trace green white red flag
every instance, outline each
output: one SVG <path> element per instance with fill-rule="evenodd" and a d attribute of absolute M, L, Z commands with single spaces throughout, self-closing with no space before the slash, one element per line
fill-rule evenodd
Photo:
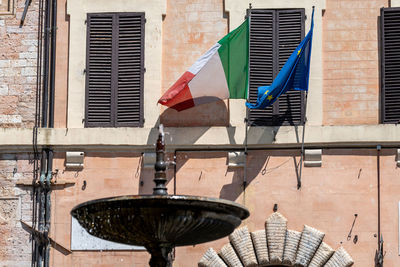
<path fill-rule="evenodd" d="M 202 104 L 225 99 L 247 99 L 248 87 L 248 72 L 249 50 L 249 24 L 248 19 L 237 28 L 224 37 L 213 46 L 194 63 L 167 91 L 159 100 L 158 103 L 180 111 Z"/>

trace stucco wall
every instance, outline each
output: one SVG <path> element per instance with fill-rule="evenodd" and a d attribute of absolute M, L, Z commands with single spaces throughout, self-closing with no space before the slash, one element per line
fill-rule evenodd
<path fill-rule="evenodd" d="M 214 103 L 180 113 L 155 106 L 159 97 L 203 52 L 242 21 L 249 2 L 256 8 L 305 8 L 309 19 L 312 5 L 316 6 L 314 38 L 306 136 L 306 146 L 334 147 L 347 146 L 375 146 L 379 144 L 400 148 L 400 129 L 394 125 L 357 125 L 378 123 L 378 95 L 377 17 L 381 6 L 387 6 L 387 1 L 325 0 L 294 0 L 260 1 L 212 0 L 204 1 L 190 0 L 128 1 L 94 1 L 60 0 L 58 12 L 56 119 L 55 126 L 63 129 L 39 129 L 38 141 L 40 146 L 51 146 L 58 151 L 53 168 L 59 170 L 55 179 L 74 181 L 75 185 L 52 191 L 52 214 L 51 237 L 65 248 L 70 248 L 70 209 L 81 202 L 108 196 L 151 193 L 153 185 L 153 171 L 141 169 L 140 151 L 153 149 L 159 115 L 161 121 L 170 126 L 194 126 L 178 128 L 166 128 L 168 149 L 208 147 L 229 148 L 241 147 L 245 139 L 243 119 L 245 115 L 244 100 Z M 178 153 L 177 193 L 227 198 L 246 205 L 253 215 L 243 223 L 252 231 L 261 229 L 274 204 L 278 203 L 279 211 L 289 219 L 289 229 L 301 230 L 305 223 L 326 233 L 325 241 L 336 249 L 341 243 L 352 256 L 356 266 L 371 266 L 376 250 L 377 217 L 376 150 L 323 150 L 323 167 L 303 169 L 303 188 L 297 191 L 295 165 L 299 160 L 299 149 L 291 151 L 282 150 L 249 152 L 247 177 L 249 184 L 244 193 L 242 189 L 243 170 L 227 168 L 227 153 Z M 145 122 L 145 128 L 83 129 L 84 94 L 85 20 L 87 12 L 109 12 L 114 11 L 146 11 L 145 84 Z M 0 60 L 0 122 L 2 127 L 29 127 L 33 126 L 36 49 L 35 51 L 37 2 L 33 0 L 24 28 L 17 28 L 25 0 L 17 0 L 17 16 L 0 16 L 0 35 L 7 45 L 1 47 Z M 398 255 L 398 193 L 400 189 L 394 149 L 384 149 L 381 161 L 382 193 L 382 231 L 386 253 L 385 266 L 400 266 Z M 149 258 L 147 252 L 107 251 L 89 252 L 75 251 L 67 256 L 52 248 L 51 266 L 146 266 Z M 22 154 L 14 158 L 1 160 L 1 198 L 14 210 L 16 199 L 21 199 L 21 214 L 29 223 L 31 202 L 28 191 L 15 187 L 16 178 L 11 173 L 21 163 L 26 169 L 22 175 L 32 179 L 27 155 Z M 30 251 L 29 235 L 17 224 L 10 224 L 0 225 L 0 265 L 17 266 L 29 265 Z M 287 127 L 255 127 L 249 130 L 248 144 L 252 147 L 284 148 L 288 146 L 299 148 L 301 128 Z M 32 148 L 32 129 L 0 129 L 0 151 L 26 151 Z M 192 247 L 177 248 L 175 266 L 194 266 L 209 246 L 219 249 L 228 241 L 225 239 Z M 65 169 L 63 150 L 86 151 L 84 169 L 78 172 Z M 357 244 L 346 240 L 355 213 L 359 214 L 352 233 L 359 235 Z M 173 183 L 168 181 L 169 192 L 173 193 Z M 171 169 L 168 174 L 169 179 L 173 177 Z M 310 26 L 307 18 L 306 32 Z"/>
<path fill-rule="evenodd" d="M 288 228 L 301 231 L 305 223 L 322 231 L 326 234 L 324 241 L 335 249 L 342 245 L 349 253 L 357 266 L 370 266 L 374 258 L 377 240 L 374 236 L 377 232 L 377 150 L 334 150 L 324 149 L 322 159 L 322 168 L 303 168 L 301 190 L 297 190 L 296 173 L 295 164 L 299 162 L 299 151 L 250 151 L 248 158 L 247 179 L 248 185 L 245 191 L 242 190 L 243 169 L 227 168 L 227 152 L 194 152 L 177 154 L 177 171 L 176 190 L 177 194 L 200 195 L 228 199 L 245 205 L 250 210 L 251 216 L 243 223 L 252 231 L 263 229 L 266 218 L 271 214 L 274 204 L 278 203 L 278 210 L 289 220 Z M 140 155 L 131 153 L 88 153 L 85 159 L 85 168 L 80 172 L 64 171 L 62 157 L 57 158 L 55 168 L 60 168 L 58 179 L 69 179 L 76 182 L 75 186 L 53 192 L 53 211 L 52 234 L 56 240 L 69 248 L 70 237 L 69 232 L 70 216 L 67 216 L 72 207 L 82 202 L 97 198 L 127 194 L 142 194 L 151 193 L 153 185 L 153 170 L 141 169 Z M 385 266 L 396 266 L 400 264 L 398 256 L 398 192 L 400 185 L 398 178 L 400 170 L 396 167 L 395 150 L 386 149 L 381 152 L 381 230 L 384 240 Z M 101 263 L 105 266 L 114 266 L 117 262 L 123 266 L 147 266 L 148 256 L 146 252 L 74 252 L 67 257 L 53 250 L 53 266 L 71 265 L 80 266 L 96 266 Z M 187 247 L 177 248 L 174 266 L 194 266 L 209 246 L 219 250 L 228 240 L 226 238 L 213 242 Z M 168 193 L 173 194 L 173 173 L 168 170 Z M 354 218 L 354 214 L 358 214 L 352 233 L 351 241 L 346 240 Z M 358 235 L 358 243 L 353 243 L 354 235 Z M 86 188 L 82 189 L 84 179 L 87 183 Z"/>
<path fill-rule="evenodd" d="M 355 1 L 337 0 L 327 0 L 327 7 L 323 19 L 323 62 L 324 70 L 323 111 L 323 125 L 370 124 L 379 124 L 379 73 L 378 50 L 378 18 L 380 14 L 380 8 L 388 6 L 388 0 Z"/>
<path fill-rule="evenodd" d="M 150 193 L 153 186 L 150 175 L 152 171 L 141 170 L 140 165 L 140 154 L 136 153 L 124 153 L 111 152 L 107 153 L 86 153 L 83 171 L 65 170 L 64 153 L 59 153 L 55 155 L 54 168 L 59 170 L 56 179 L 65 180 L 75 182 L 75 186 L 69 186 L 62 190 L 54 190 L 52 193 L 52 203 L 51 234 L 56 241 L 63 246 L 69 249 L 71 240 L 71 219 L 70 212 L 73 207 L 83 202 L 98 198 L 131 194 Z M 113 251 L 75 251 L 71 254 L 65 255 L 56 250 L 52 250 L 51 259 L 52 266 L 114 266 L 118 263 L 118 266 L 147 266 L 149 258 L 147 252 Z M 144 181 L 143 186 L 140 186 L 140 181 Z M 87 185 L 83 187 L 85 181 Z"/>

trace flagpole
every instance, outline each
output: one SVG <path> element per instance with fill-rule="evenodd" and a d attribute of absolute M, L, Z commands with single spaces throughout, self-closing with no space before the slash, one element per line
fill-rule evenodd
<path fill-rule="evenodd" d="M 302 169 L 304 153 L 304 141 L 305 137 L 306 119 L 307 121 L 306 115 L 307 103 L 308 89 L 305 94 L 304 110 L 303 119 L 302 140 L 301 147 L 300 168 L 300 170 L 299 174 L 297 178 L 297 189 L 299 190 L 301 187 L 301 183 Z"/>
<path fill-rule="evenodd" d="M 298 190 L 302 187 L 301 186 L 302 169 L 304 154 L 304 145 L 305 133 L 306 123 L 307 117 L 306 117 L 308 94 L 309 78 L 309 74 L 308 74 L 307 80 L 307 89 L 305 95 L 304 109 L 303 120 L 302 140 L 301 149 L 300 166 L 300 170 L 299 175 L 297 181 L 297 188 Z M 312 6 L 312 15 L 310 29 L 314 30 L 313 29 L 313 22 L 314 12 L 315 6 Z M 308 60 L 308 68 L 310 67 L 311 54 L 310 53 Z M 311 52 L 312 40 L 312 36 L 311 34 L 310 46 L 310 50 Z M 308 70 L 308 72 L 309 73 L 309 69 Z"/>
<path fill-rule="evenodd" d="M 244 120 L 245 124 L 245 130 L 244 151 L 244 164 L 243 185 L 243 205 L 245 205 L 245 195 L 247 184 L 247 164 L 248 144 L 248 122 L 249 110 L 246 106 L 246 116 Z M 248 51 L 247 50 L 248 56 L 248 71 L 247 76 L 248 74 L 247 81 L 247 101 L 249 101 L 249 89 L 250 69 L 250 32 L 251 14 L 251 10 L 252 6 L 250 2 L 249 4 L 249 11 L 250 9 L 248 16 L 249 21 L 248 22 Z"/>

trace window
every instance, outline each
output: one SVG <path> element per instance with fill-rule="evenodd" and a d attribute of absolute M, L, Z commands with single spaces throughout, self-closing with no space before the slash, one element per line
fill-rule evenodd
<path fill-rule="evenodd" d="M 304 37 L 304 9 L 279 9 L 275 10 L 267 9 L 249 9 L 251 17 L 250 32 L 250 67 L 249 90 L 249 99 L 251 103 L 255 103 L 257 99 L 257 87 L 271 84 L 274 79 L 289 57 Z M 292 125 L 298 125 L 302 123 L 304 111 L 304 92 L 292 90 L 281 96 L 273 105 L 262 110 L 249 110 L 249 124 L 253 126 Z"/>
<path fill-rule="evenodd" d="M 381 19 L 380 23 L 381 29 L 381 34 L 380 43 L 381 53 L 380 57 L 381 61 L 381 123 L 400 123 L 400 36 L 399 32 L 400 26 L 400 8 L 381 8 Z"/>
<path fill-rule="evenodd" d="M 85 127 L 113 127 L 136 126 L 143 126 L 143 87 L 144 65 L 144 13 L 89 13 L 87 16 L 87 40 L 86 73 L 86 99 L 85 122 Z"/>

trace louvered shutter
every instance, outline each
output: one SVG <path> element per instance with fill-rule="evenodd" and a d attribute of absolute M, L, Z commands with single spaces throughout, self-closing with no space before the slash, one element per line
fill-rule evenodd
<path fill-rule="evenodd" d="M 250 79 L 249 83 L 250 87 L 249 94 L 250 102 L 255 103 L 257 98 L 257 87 L 263 85 L 270 85 L 291 54 L 304 37 L 304 9 L 276 10 L 265 10 L 251 9 L 251 16 L 250 41 Z M 273 105 L 263 110 L 249 110 L 249 119 L 250 125 L 256 126 L 285 125 L 297 125 L 302 122 L 303 112 L 304 92 L 291 90 L 281 96 Z"/>
<path fill-rule="evenodd" d="M 250 35 L 250 56 L 249 95 L 249 100 L 251 103 L 255 103 L 257 99 L 258 87 L 271 84 L 273 80 L 275 72 L 274 69 L 275 66 L 274 61 L 276 49 L 274 49 L 275 23 L 275 10 L 264 10 L 252 9 L 251 12 Z M 273 125 L 273 105 L 264 109 L 249 109 L 249 123 L 254 126 L 259 125 Z"/>
<path fill-rule="evenodd" d="M 381 11 L 381 102 L 381 119 L 382 123 L 400 123 L 400 8 L 382 8 Z"/>
<path fill-rule="evenodd" d="M 139 126 L 143 126 L 143 87 L 144 65 L 144 13 L 98 13 L 96 14 L 88 14 L 87 60 L 86 93 L 86 112 L 85 127 L 108 127 Z"/>
<path fill-rule="evenodd" d="M 304 37 L 304 10 L 277 10 L 278 43 L 278 66 L 279 70 L 283 67 L 285 63 Z M 302 121 L 303 115 L 302 117 L 303 100 L 304 92 L 302 91 L 289 90 L 279 98 L 278 123 L 280 125 L 299 125 Z"/>
<path fill-rule="evenodd" d="M 87 57 L 86 80 L 86 114 L 85 125 L 89 127 L 97 126 L 98 127 L 107 127 L 112 126 L 112 102 L 112 88 L 111 84 L 112 78 L 112 56 L 113 44 L 112 40 L 113 24 L 113 16 L 110 14 L 106 15 L 98 14 L 89 14 L 87 22 L 88 27 L 87 34 Z"/>
<path fill-rule="evenodd" d="M 143 86 L 143 69 L 144 55 L 143 51 L 144 45 L 144 14 L 119 14 L 118 19 L 119 26 L 118 57 L 118 86 L 116 120 L 116 126 L 141 126 L 143 123 L 142 119 L 143 101 L 142 102 L 143 94 L 142 90 Z"/>

